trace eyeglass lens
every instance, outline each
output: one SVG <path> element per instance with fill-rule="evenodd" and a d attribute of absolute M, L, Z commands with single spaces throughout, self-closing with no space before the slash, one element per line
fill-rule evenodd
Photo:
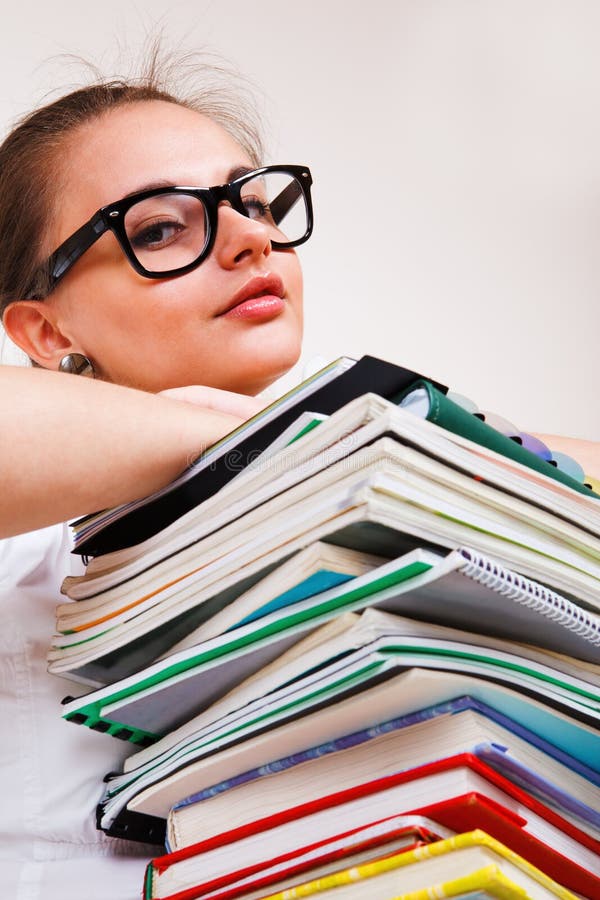
<path fill-rule="evenodd" d="M 139 262 L 146 270 L 157 273 L 175 270 L 189 265 L 201 256 L 209 240 L 209 218 L 204 202 L 198 197 L 180 191 L 161 194 L 142 200 L 130 207 L 124 218 L 125 229 L 133 252 Z M 267 226 L 274 244 L 287 244 L 302 238 L 306 232 L 308 216 L 302 187 L 295 177 L 286 172 L 267 172 L 245 183 L 241 189 L 240 198 L 245 215 Z"/>

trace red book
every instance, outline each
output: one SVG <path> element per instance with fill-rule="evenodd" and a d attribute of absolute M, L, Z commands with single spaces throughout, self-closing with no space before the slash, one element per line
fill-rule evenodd
<path fill-rule="evenodd" d="M 169 895 L 169 900 L 193 900 L 198 897 L 203 897 L 223 900 L 268 887 L 284 880 L 288 883 L 289 879 L 312 873 L 318 868 L 321 874 L 338 869 L 410 850 L 441 839 L 441 835 L 418 823 L 423 817 L 415 816 L 394 816 L 389 820 L 385 820 L 289 851 L 267 861 L 262 861 L 177 891 Z M 155 897 L 154 889 L 164 873 L 170 871 L 172 867 L 158 864 L 156 860 L 147 869 L 145 898 Z M 398 826 L 399 822 L 412 820 L 415 824 Z M 443 833 L 447 833 L 443 827 L 429 823 Z M 202 866 L 202 855 L 196 857 Z"/>
<path fill-rule="evenodd" d="M 154 860 L 147 869 L 145 898 L 153 898 L 153 878 L 172 866 L 201 856 L 202 882 L 170 895 L 168 900 L 193 900 L 205 896 L 215 900 L 227 900 L 243 892 L 282 880 L 287 875 L 280 870 L 271 877 L 259 874 L 278 861 L 290 860 L 289 876 L 295 873 L 293 858 L 306 849 L 305 838 L 308 833 L 314 838 L 314 844 L 340 836 L 340 831 L 395 816 L 424 816 L 458 833 L 478 828 L 485 831 L 566 887 L 587 897 L 600 898 L 600 858 L 600 843 L 547 807 L 471 754 L 459 754 L 454 756 L 360 785 L 349 790 L 335 793 L 229 831 Z M 219 856 L 219 848 L 226 848 L 228 860 L 238 860 L 238 870 L 211 877 L 211 865 Z M 252 873 L 257 873 L 256 882 L 237 887 L 233 882 Z M 474 789 L 463 789 L 473 783 Z M 247 865 L 242 863 L 247 853 Z"/>

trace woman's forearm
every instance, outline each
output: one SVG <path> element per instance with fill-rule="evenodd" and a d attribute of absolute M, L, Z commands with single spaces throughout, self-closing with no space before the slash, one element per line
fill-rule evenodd
<path fill-rule="evenodd" d="M 200 452 L 239 424 L 237 417 L 174 400 L 110 384 L 42 370 L 0 366 L 0 538 L 41 527 L 145 496 L 169 482 Z"/>

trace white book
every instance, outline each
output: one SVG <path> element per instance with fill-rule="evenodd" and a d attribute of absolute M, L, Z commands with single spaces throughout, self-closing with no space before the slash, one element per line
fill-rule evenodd
<path fill-rule="evenodd" d="M 156 631 L 160 627 L 186 613 L 195 619 L 199 605 L 219 593 L 219 574 L 238 581 L 248 574 L 285 557 L 314 541 L 324 539 L 380 555 L 394 555 L 411 543 L 426 542 L 453 548 L 464 543 L 529 577 L 534 577 L 596 608 L 600 608 L 600 562 L 596 561 L 599 542 L 594 538 L 577 539 L 566 527 L 555 530 L 541 521 L 535 526 L 524 511 L 522 518 L 498 509 L 495 503 L 485 506 L 485 490 L 467 478 L 474 495 L 457 497 L 451 489 L 441 488 L 423 475 L 408 476 L 401 460 L 406 449 L 386 437 L 363 452 L 366 466 L 324 489 L 315 484 L 313 494 L 275 513 L 268 502 L 189 551 L 191 568 L 182 573 L 176 559 L 161 573 L 161 587 L 156 586 L 156 571 L 147 573 L 131 595 L 127 586 L 127 602 L 135 616 L 113 627 L 106 623 L 106 631 L 86 641 L 84 633 L 73 636 L 73 645 L 52 647 L 49 658 L 50 670 L 57 674 L 73 672 L 86 677 L 81 670 L 88 664 Z M 146 639 L 139 647 L 147 650 L 146 661 L 156 657 L 181 637 L 176 629 L 164 629 L 155 635 L 159 647 Z M 91 680 L 109 680 L 125 673 L 109 661 L 97 667 Z M 188 617 L 177 624 L 184 634 L 191 628 Z M 130 671 L 144 662 L 132 658 Z M 124 588 L 115 600 L 122 606 Z M 120 665 L 127 665 L 120 653 Z"/>

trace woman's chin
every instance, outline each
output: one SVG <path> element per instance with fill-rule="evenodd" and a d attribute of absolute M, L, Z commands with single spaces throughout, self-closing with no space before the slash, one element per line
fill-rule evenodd
<path fill-rule="evenodd" d="M 248 361 L 248 365 L 244 367 L 239 366 L 234 379 L 231 379 L 232 386 L 228 389 L 241 393 L 255 395 L 264 390 L 284 375 L 298 362 L 301 352 L 301 342 L 282 343 L 262 349 L 259 349 Z"/>

